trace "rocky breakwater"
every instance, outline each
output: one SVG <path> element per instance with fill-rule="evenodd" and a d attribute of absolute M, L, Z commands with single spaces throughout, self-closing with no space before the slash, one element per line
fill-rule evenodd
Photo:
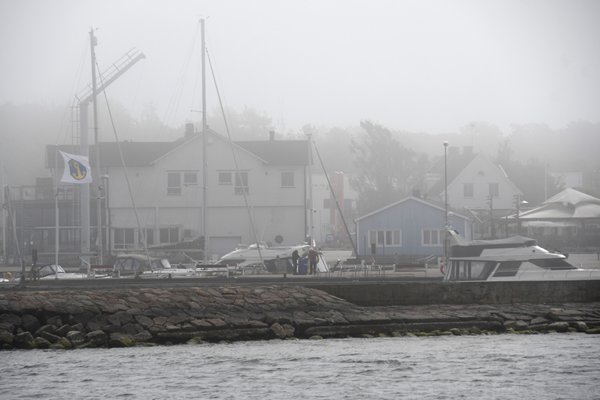
<path fill-rule="evenodd" d="M 146 344 L 167 344 L 208 341 L 261 340 L 265 339 L 346 337 L 350 336 L 468 334 L 506 332 L 522 332 L 577 331 L 591 333 L 600 333 L 600 303 L 549 305 L 444 305 L 377 307 L 360 307 L 319 290 L 296 286 L 238 286 L 179 288 L 149 288 L 90 290 L 28 291 L 13 290 L 0 292 L 0 345 L 2 349 L 25 348 L 58 348 L 119 347 Z"/>

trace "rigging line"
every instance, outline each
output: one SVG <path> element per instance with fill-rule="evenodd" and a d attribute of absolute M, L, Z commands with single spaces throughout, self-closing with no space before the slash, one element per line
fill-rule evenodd
<path fill-rule="evenodd" d="M 347 225 L 334 190 L 333 189 L 331 182 L 327 173 L 323 162 L 318 149 L 316 145 L 316 142 L 311 139 L 311 141 L 315 150 L 320 163 L 322 169 L 327 181 L 330 190 L 336 204 L 337 209 L 344 226 L 349 239 L 353 247 L 354 253 L 357 257 L 358 255 L 357 248 L 355 243 L 350 233 L 349 229 Z"/>
<path fill-rule="evenodd" d="M 129 196 L 133 207 L 139 234 L 141 234 L 142 238 L 142 242 L 145 254 L 148 259 L 148 262 L 151 266 L 150 259 L 146 239 L 145 232 L 141 228 L 141 224 L 136 204 L 132 193 L 130 181 L 127 166 L 126 166 L 122 150 L 113 117 L 109 102 L 107 97 L 106 88 L 104 88 L 103 93 L 105 100 L 109 117 L 115 138 L 116 141 L 120 159 L 124 171 L 124 175 L 128 189 Z M 102 79 L 102 74 L 99 74 L 100 76 L 101 85 L 104 86 L 104 83 Z M 95 144 L 99 147 L 99 142 Z M 100 71 L 99 66 L 97 71 Z M 99 65 L 96 63 L 97 67 Z"/>
<path fill-rule="evenodd" d="M 220 92 L 218 87 L 214 70 L 212 65 L 212 61 L 208 49 L 206 49 L 206 54 L 208 59 L 212 77 L 219 103 L 224 122 L 231 151 L 234 162 L 236 176 L 242 185 L 244 183 L 241 178 L 237 156 L 233 146 L 229 126 L 225 112 Z M 257 246 L 260 261 L 264 266 L 264 261 L 259 243 L 255 225 L 251 210 L 251 206 L 249 203 L 248 195 L 244 187 L 242 187 L 242 192 L 249 219 L 254 240 Z"/>
<path fill-rule="evenodd" d="M 185 75 L 189 68 L 194 51 L 197 46 L 196 46 L 200 29 L 200 25 L 197 25 L 191 44 L 187 53 L 188 55 L 180 72 L 180 74 L 176 83 L 175 92 L 171 97 L 168 104 L 163 117 L 163 121 L 166 123 L 175 121 L 169 121 L 170 116 L 174 120 L 181 101 L 182 92 L 185 86 Z"/>

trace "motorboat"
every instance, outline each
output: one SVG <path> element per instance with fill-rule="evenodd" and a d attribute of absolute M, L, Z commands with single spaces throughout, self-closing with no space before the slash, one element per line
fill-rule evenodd
<path fill-rule="evenodd" d="M 113 277 L 120 277 L 157 278 L 198 277 L 197 269 L 192 267 L 173 268 L 168 259 L 151 257 L 141 254 L 119 254 L 116 257 L 113 267 Z"/>
<path fill-rule="evenodd" d="M 68 272 L 60 265 L 52 264 L 48 264 L 37 267 L 32 267 L 31 273 L 32 279 L 37 280 L 48 280 L 57 279 L 61 280 L 68 279 L 78 279 L 101 278 L 107 277 L 109 275 L 90 273 L 78 273 Z"/>
<path fill-rule="evenodd" d="M 450 247 L 450 256 L 447 264 L 443 269 L 443 281 L 534 281 L 557 280 L 583 280 L 600 279 L 600 269 L 581 269 L 570 263 L 567 256 L 559 252 L 553 252 L 540 247 L 535 239 L 520 236 L 516 236 L 502 239 L 465 241 L 453 232 L 449 233 L 453 243 Z"/>
<path fill-rule="evenodd" d="M 224 255 L 218 260 L 218 264 L 223 264 L 235 267 L 239 269 L 243 269 L 249 267 L 260 266 L 264 265 L 267 271 L 272 273 L 277 272 L 276 262 L 278 259 L 291 266 L 291 260 L 292 254 L 296 249 L 300 257 L 306 255 L 311 247 L 307 244 L 292 246 L 277 246 L 271 247 L 264 243 L 256 243 L 248 246 L 240 246 L 231 252 Z"/>

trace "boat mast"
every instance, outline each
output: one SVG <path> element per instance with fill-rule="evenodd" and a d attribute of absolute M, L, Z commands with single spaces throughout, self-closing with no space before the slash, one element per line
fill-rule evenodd
<path fill-rule="evenodd" d="M 96 235 L 98 260 L 99 265 L 103 265 L 103 253 L 102 220 L 101 198 L 100 157 L 97 111 L 97 93 L 96 70 L 96 62 L 95 47 L 97 44 L 97 40 L 93 33 L 93 28 L 90 32 L 92 70 L 92 93 L 93 123 L 95 147 L 95 154 L 96 164 L 94 169 L 93 167 L 95 184 L 97 189 L 96 210 Z"/>
<path fill-rule="evenodd" d="M 205 46 L 205 20 L 201 18 L 201 54 L 202 82 L 202 140 L 203 180 L 203 185 L 202 196 L 203 200 L 202 209 L 202 230 L 204 238 L 203 245 L 203 260 L 205 265 L 207 262 L 208 244 L 209 240 L 207 232 L 207 182 L 207 133 L 208 135 L 206 112 L 206 93 L 205 70 L 205 55 L 206 51 Z"/>

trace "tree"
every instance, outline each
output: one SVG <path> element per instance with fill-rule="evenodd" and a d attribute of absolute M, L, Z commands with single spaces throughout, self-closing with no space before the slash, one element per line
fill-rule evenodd
<path fill-rule="evenodd" d="M 350 146 L 350 150 L 355 155 L 356 177 L 350 182 L 359 195 L 359 212 L 363 213 L 368 212 L 400 199 L 408 193 L 414 179 L 417 168 L 416 153 L 404 147 L 393 137 L 391 132 L 386 128 L 368 121 L 362 121 L 361 126 L 367 134 L 358 141 L 353 140 Z"/>
<path fill-rule="evenodd" d="M 233 140 L 267 140 L 269 137 L 269 133 L 272 129 L 272 119 L 268 116 L 264 114 L 259 114 L 256 110 L 246 107 L 240 112 L 230 108 L 225 108 L 225 115 L 227 119 L 227 125 Z M 227 131 L 222 113 L 220 108 L 216 108 L 208 118 L 208 124 L 210 128 L 225 136 L 227 135 Z"/>

